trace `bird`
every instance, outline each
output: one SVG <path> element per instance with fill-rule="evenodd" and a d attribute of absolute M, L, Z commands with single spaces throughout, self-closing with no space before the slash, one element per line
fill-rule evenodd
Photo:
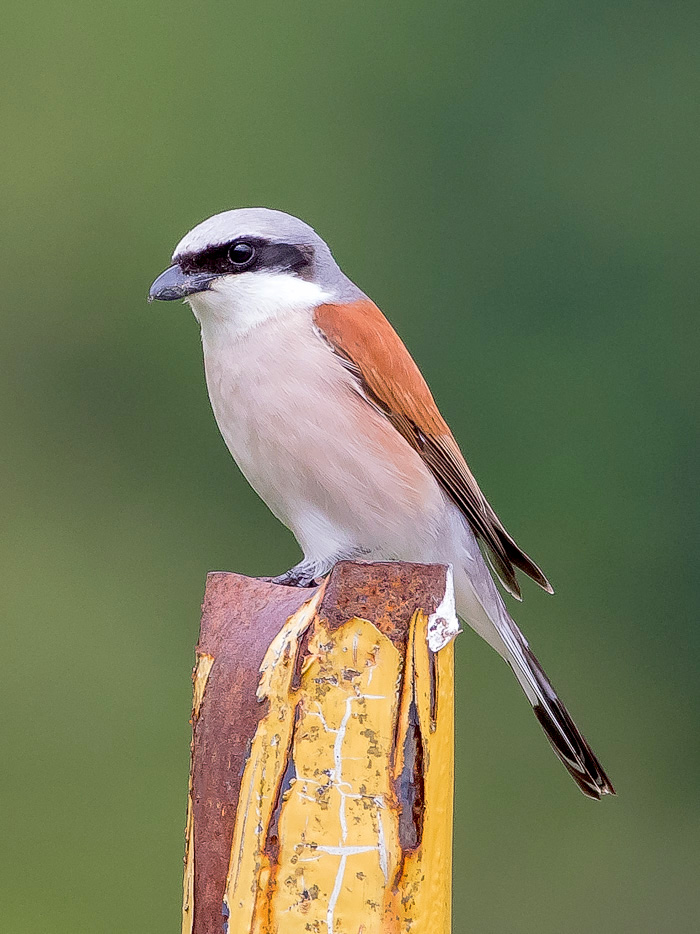
<path fill-rule="evenodd" d="M 238 208 L 211 216 L 190 230 L 176 246 L 170 266 L 151 284 L 148 301 L 186 300 L 200 325 L 206 381 L 213 412 L 226 445 L 245 478 L 277 518 L 292 531 L 302 551 L 302 561 L 273 581 L 291 586 L 312 587 L 341 560 L 443 563 L 453 568 L 456 605 L 459 616 L 502 656 L 514 673 L 554 751 L 584 794 L 595 799 L 615 792 L 608 776 L 566 709 L 510 613 L 494 579 L 514 598 L 522 597 L 516 571 L 524 573 L 550 594 L 554 591 L 541 569 L 515 542 L 483 494 L 418 367 L 396 331 L 374 302 L 342 272 L 326 242 L 306 222 L 281 211 L 265 208 Z"/>

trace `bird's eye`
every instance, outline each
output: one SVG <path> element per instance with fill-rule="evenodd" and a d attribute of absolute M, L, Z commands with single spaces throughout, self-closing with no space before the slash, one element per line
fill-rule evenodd
<path fill-rule="evenodd" d="M 243 242 L 234 243 L 229 249 L 228 256 L 232 264 L 238 268 L 242 268 L 249 265 L 255 257 L 256 253 L 255 248 L 250 244 Z"/>

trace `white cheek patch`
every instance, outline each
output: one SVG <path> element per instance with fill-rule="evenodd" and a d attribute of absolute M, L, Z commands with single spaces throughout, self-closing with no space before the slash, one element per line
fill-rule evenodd
<path fill-rule="evenodd" d="M 271 319 L 295 310 L 310 308 L 333 300 L 333 294 L 323 289 L 318 285 L 288 272 L 253 271 L 224 276 L 216 280 L 208 290 L 191 295 L 188 300 L 196 317 L 205 328 L 209 318 L 215 319 L 217 325 L 225 326 L 226 330 L 241 334 Z"/>

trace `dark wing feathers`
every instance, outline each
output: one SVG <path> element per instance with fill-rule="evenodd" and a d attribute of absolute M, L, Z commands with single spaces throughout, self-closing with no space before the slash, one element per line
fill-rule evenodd
<path fill-rule="evenodd" d="M 550 594 L 552 589 L 541 569 L 522 551 L 505 529 L 481 491 L 445 421 L 438 410 L 431 393 L 417 366 L 389 322 L 372 302 L 364 300 L 344 305 L 320 305 L 315 312 L 315 323 L 320 333 L 357 379 L 367 400 L 381 411 L 422 458 L 442 487 L 462 512 L 479 540 L 485 545 L 494 570 L 508 591 L 520 598 L 520 590 L 514 569 L 519 568 Z"/>

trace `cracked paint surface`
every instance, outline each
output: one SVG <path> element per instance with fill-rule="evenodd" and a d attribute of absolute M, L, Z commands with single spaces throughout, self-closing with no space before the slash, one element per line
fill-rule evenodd
<path fill-rule="evenodd" d="M 355 617 L 333 629 L 317 613 L 323 589 L 290 619 L 270 647 L 263 664 L 258 696 L 269 704 L 256 732 L 242 782 L 224 902 L 228 931 L 240 934 L 449 934 L 450 924 L 453 752 L 452 643 L 433 656 L 428 647 L 429 616 L 417 610 L 411 621 L 407 645 L 401 649 L 369 621 Z"/>

